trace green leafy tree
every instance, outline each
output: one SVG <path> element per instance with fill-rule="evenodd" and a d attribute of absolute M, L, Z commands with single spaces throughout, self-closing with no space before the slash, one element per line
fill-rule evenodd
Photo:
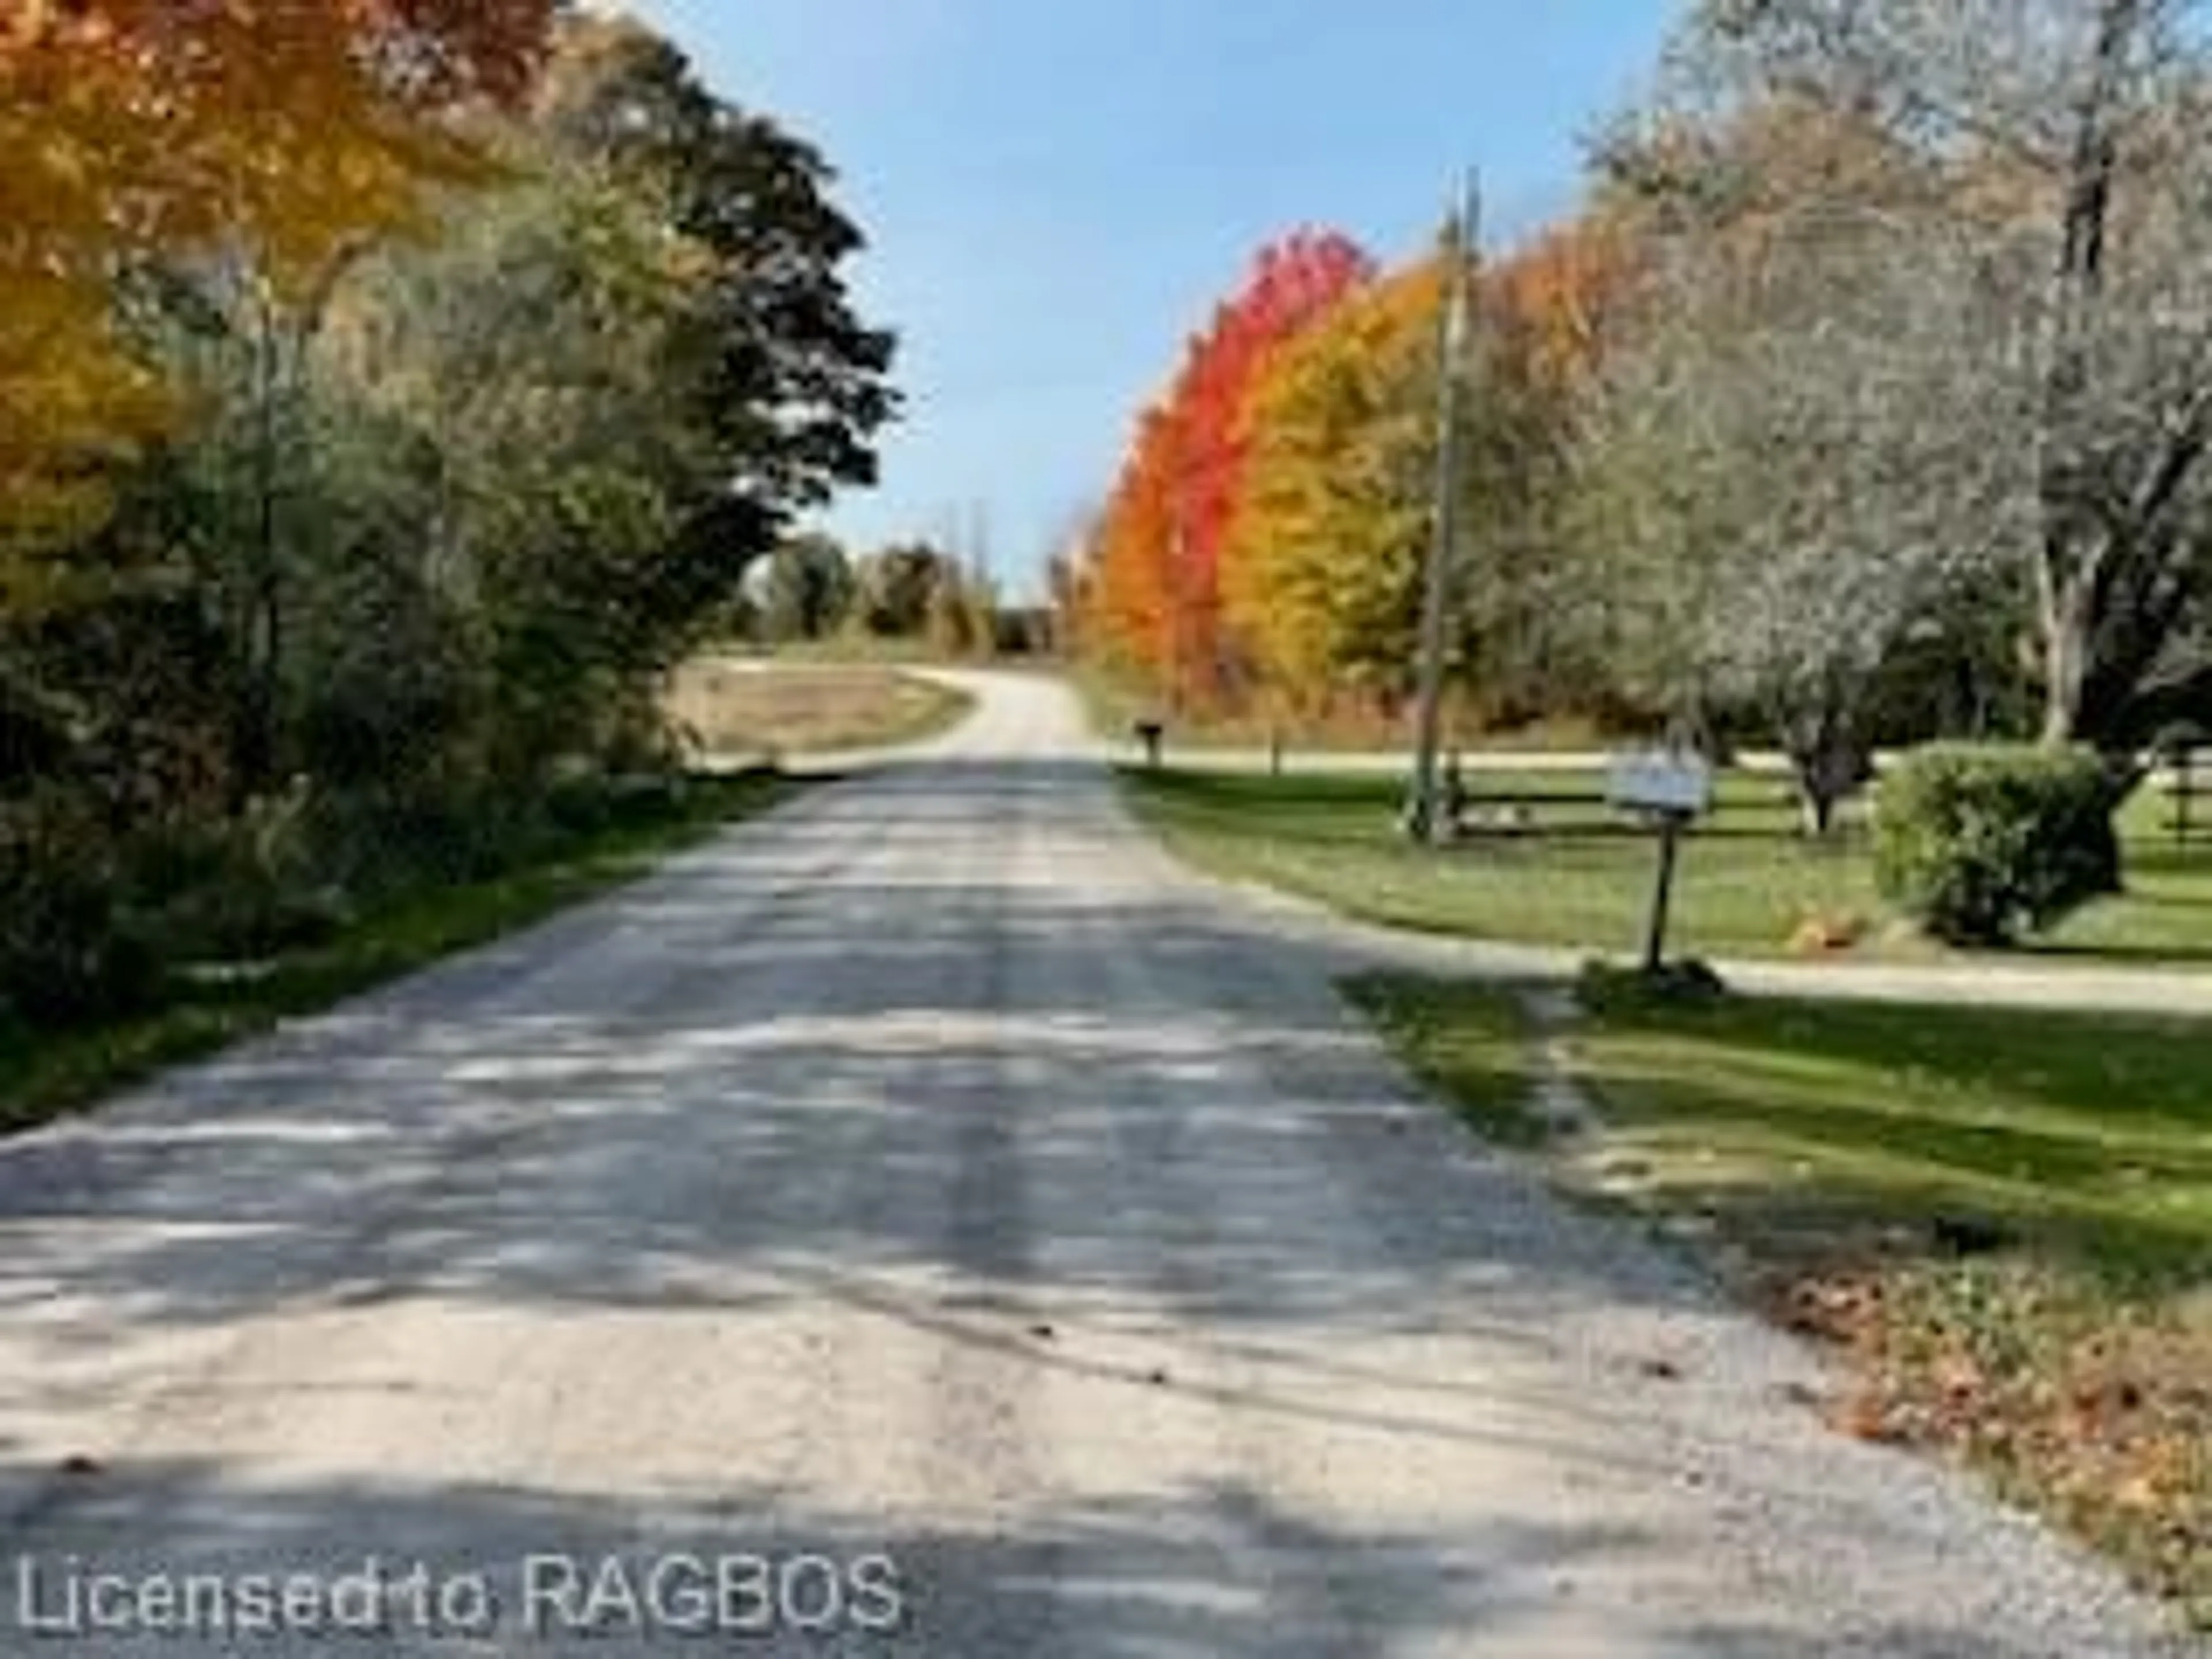
<path fill-rule="evenodd" d="M 690 610 L 729 599 L 750 562 L 770 552 L 798 513 L 825 503 L 840 487 L 875 482 L 874 435 L 895 416 L 898 401 L 888 381 L 895 340 L 857 316 L 844 273 L 866 239 L 829 195 L 835 177 L 818 152 L 770 120 L 714 97 L 673 46 L 630 20 L 599 18 L 574 22 L 565 33 L 538 104 L 538 126 L 559 153 L 598 167 L 653 203 L 685 251 L 696 289 L 667 349 L 673 375 L 665 394 L 677 418 L 702 438 L 714 463 L 707 481 L 682 497 L 675 557 L 667 567 L 671 598 Z"/>
<path fill-rule="evenodd" d="M 856 585 L 850 560 L 841 544 L 825 535 L 805 535 L 786 540 L 769 559 L 762 597 L 761 624 L 766 638 L 773 643 L 823 640 L 839 632 L 854 604 Z"/>
<path fill-rule="evenodd" d="M 890 544 L 862 559 L 856 572 L 857 596 L 853 618 L 863 632 L 878 638 L 917 638 L 927 632 L 932 605 L 953 564 L 949 556 L 926 542 Z"/>

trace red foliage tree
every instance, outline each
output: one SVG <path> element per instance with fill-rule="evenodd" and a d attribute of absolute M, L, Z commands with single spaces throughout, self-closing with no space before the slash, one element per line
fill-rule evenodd
<path fill-rule="evenodd" d="M 1234 653 L 1221 623 L 1221 556 L 1242 483 L 1247 447 L 1241 430 L 1246 404 L 1272 355 L 1376 275 L 1376 263 L 1351 240 L 1335 232 L 1296 231 L 1261 251 L 1243 287 L 1217 308 L 1206 331 L 1194 338 L 1166 396 L 1142 420 L 1104 519 L 1097 550 L 1100 620 L 1124 657 L 1178 694 L 1217 698 Z"/>

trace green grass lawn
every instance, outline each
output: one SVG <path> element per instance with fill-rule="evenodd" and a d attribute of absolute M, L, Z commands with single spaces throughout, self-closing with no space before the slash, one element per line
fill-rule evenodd
<path fill-rule="evenodd" d="M 286 955 L 258 975 L 216 983 L 176 978 L 160 1006 L 128 1019 L 60 1031 L 0 1027 L 0 1133 L 16 1131 L 92 1103 L 155 1073 L 269 1030 L 280 1020 L 315 1012 L 459 951 L 527 926 L 574 903 L 636 879 L 676 851 L 702 842 L 731 821 L 766 810 L 803 787 L 775 773 L 696 780 L 679 807 L 650 822 L 575 836 L 493 879 L 413 890 L 363 915 L 327 943 Z"/>
<path fill-rule="evenodd" d="M 1597 1131 L 1552 1142 L 1530 1107 L 1531 1029 L 1521 1000 L 1509 990 L 1378 977 L 1349 988 L 1409 1063 L 1493 1139 L 1542 1149 L 1543 1165 L 1573 1191 L 1664 1218 L 1702 1243 L 1726 1277 L 1779 1319 L 1847 1346 L 1856 1382 L 1832 1411 L 1850 1431 L 1957 1452 L 1995 1478 L 2001 1488 L 2101 1545 L 2212 1630 L 2212 1023 L 1856 1004 L 1654 1002 L 1615 981 L 1583 989 L 1583 1012 L 1563 1038 L 1568 1065 L 1600 1111 Z"/>
<path fill-rule="evenodd" d="M 1178 854 L 1210 873 L 1280 887 L 1370 921 L 1430 932 L 1627 954 L 1639 948 L 1656 861 L 1650 837 L 1631 830 L 1602 802 L 1603 780 L 1591 773 L 1470 775 L 1476 798 L 1530 799 L 1534 834 L 1482 836 L 1441 851 L 1411 847 L 1395 829 L 1404 786 L 1394 777 L 1314 775 L 1279 778 L 1171 769 L 1155 774 L 1133 766 L 1121 773 L 1127 799 Z M 1675 897 L 1670 945 L 1677 951 L 1721 957 L 1787 955 L 1801 927 L 1814 916 L 1855 925 L 1862 937 L 1851 954 L 1888 958 L 1935 955 L 1935 948 L 1889 926 L 1875 885 L 1866 833 L 1850 825 L 1836 845 L 1811 844 L 1799 836 L 1786 779 L 1737 774 L 1723 777 L 1717 811 L 1686 842 Z M 2127 809 L 2130 893 L 2093 907 L 2027 949 L 2054 960 L 2212 963 L 2212 836 L 2178 850 L 2162 827 L 2166 804 L 2146 790 Z"/>

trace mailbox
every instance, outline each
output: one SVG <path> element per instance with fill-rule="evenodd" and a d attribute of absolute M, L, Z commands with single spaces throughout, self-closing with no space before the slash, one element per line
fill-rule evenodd
<path fill-rule="evenodd" d="M 1711 811 L 1713 799 L 1713 780 L 1711 767 L 1695 754 L 1661 751 L 1615 757 L 1611 769 L 1607 798 L 1620 808 L 1692 818 Z"/>
<path fill-rule="evenodd" d="M 1656 980 L 1663 974 L 1667 930 L 1680 840 L 1691 822 L 1711 810 L 1715 794 L 1711 769 L 1701 757 L 1684 750 L 1662 750 L 1617 757 L 1612 764 L 1608 791 L 1609 800 L 1619 807 L 1647 814 L 1656 821 L 1659 847 L 1658 866 L 1646 933 L 1644 965 L 1646 975 Z"/>
<path fill-rule="evenodd" d="M 1165 722 L 1157 718 L 1142 718 L 1132 722 L 1132 733 L 1144 747 L 1148 768 L 1157 771 L 1161 765 L 1163 744 L 1165 732 Z"/>

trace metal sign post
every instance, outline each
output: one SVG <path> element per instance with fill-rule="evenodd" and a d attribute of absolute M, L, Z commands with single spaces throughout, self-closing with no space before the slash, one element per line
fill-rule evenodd
<path fill-rule="evenodd" d="M 1711 809 L 1713 787 L 1711 769 L 1700 757 L 1677 750 L 1620 757 L 1613 763 L 1608 793 L 1613 805 L 1654 817 L 1660 831 L 1658 866 L 1645 936 L 1643 965 L 1645 973 L 1656 978 L 1665 967 L 1665 944 L 1682 835 L 1695 819 Z"/>
<path fill-rule="evenodd" d="M 1650 914 L 1643 967 L 1646 974 L 1656 976 L 1664 967 L 1664 947 L 1680 836 L 1692 819 L 1688 813 L 1671 811 L 1660 812 L 1660 849 L 1658 870 Z"/>

